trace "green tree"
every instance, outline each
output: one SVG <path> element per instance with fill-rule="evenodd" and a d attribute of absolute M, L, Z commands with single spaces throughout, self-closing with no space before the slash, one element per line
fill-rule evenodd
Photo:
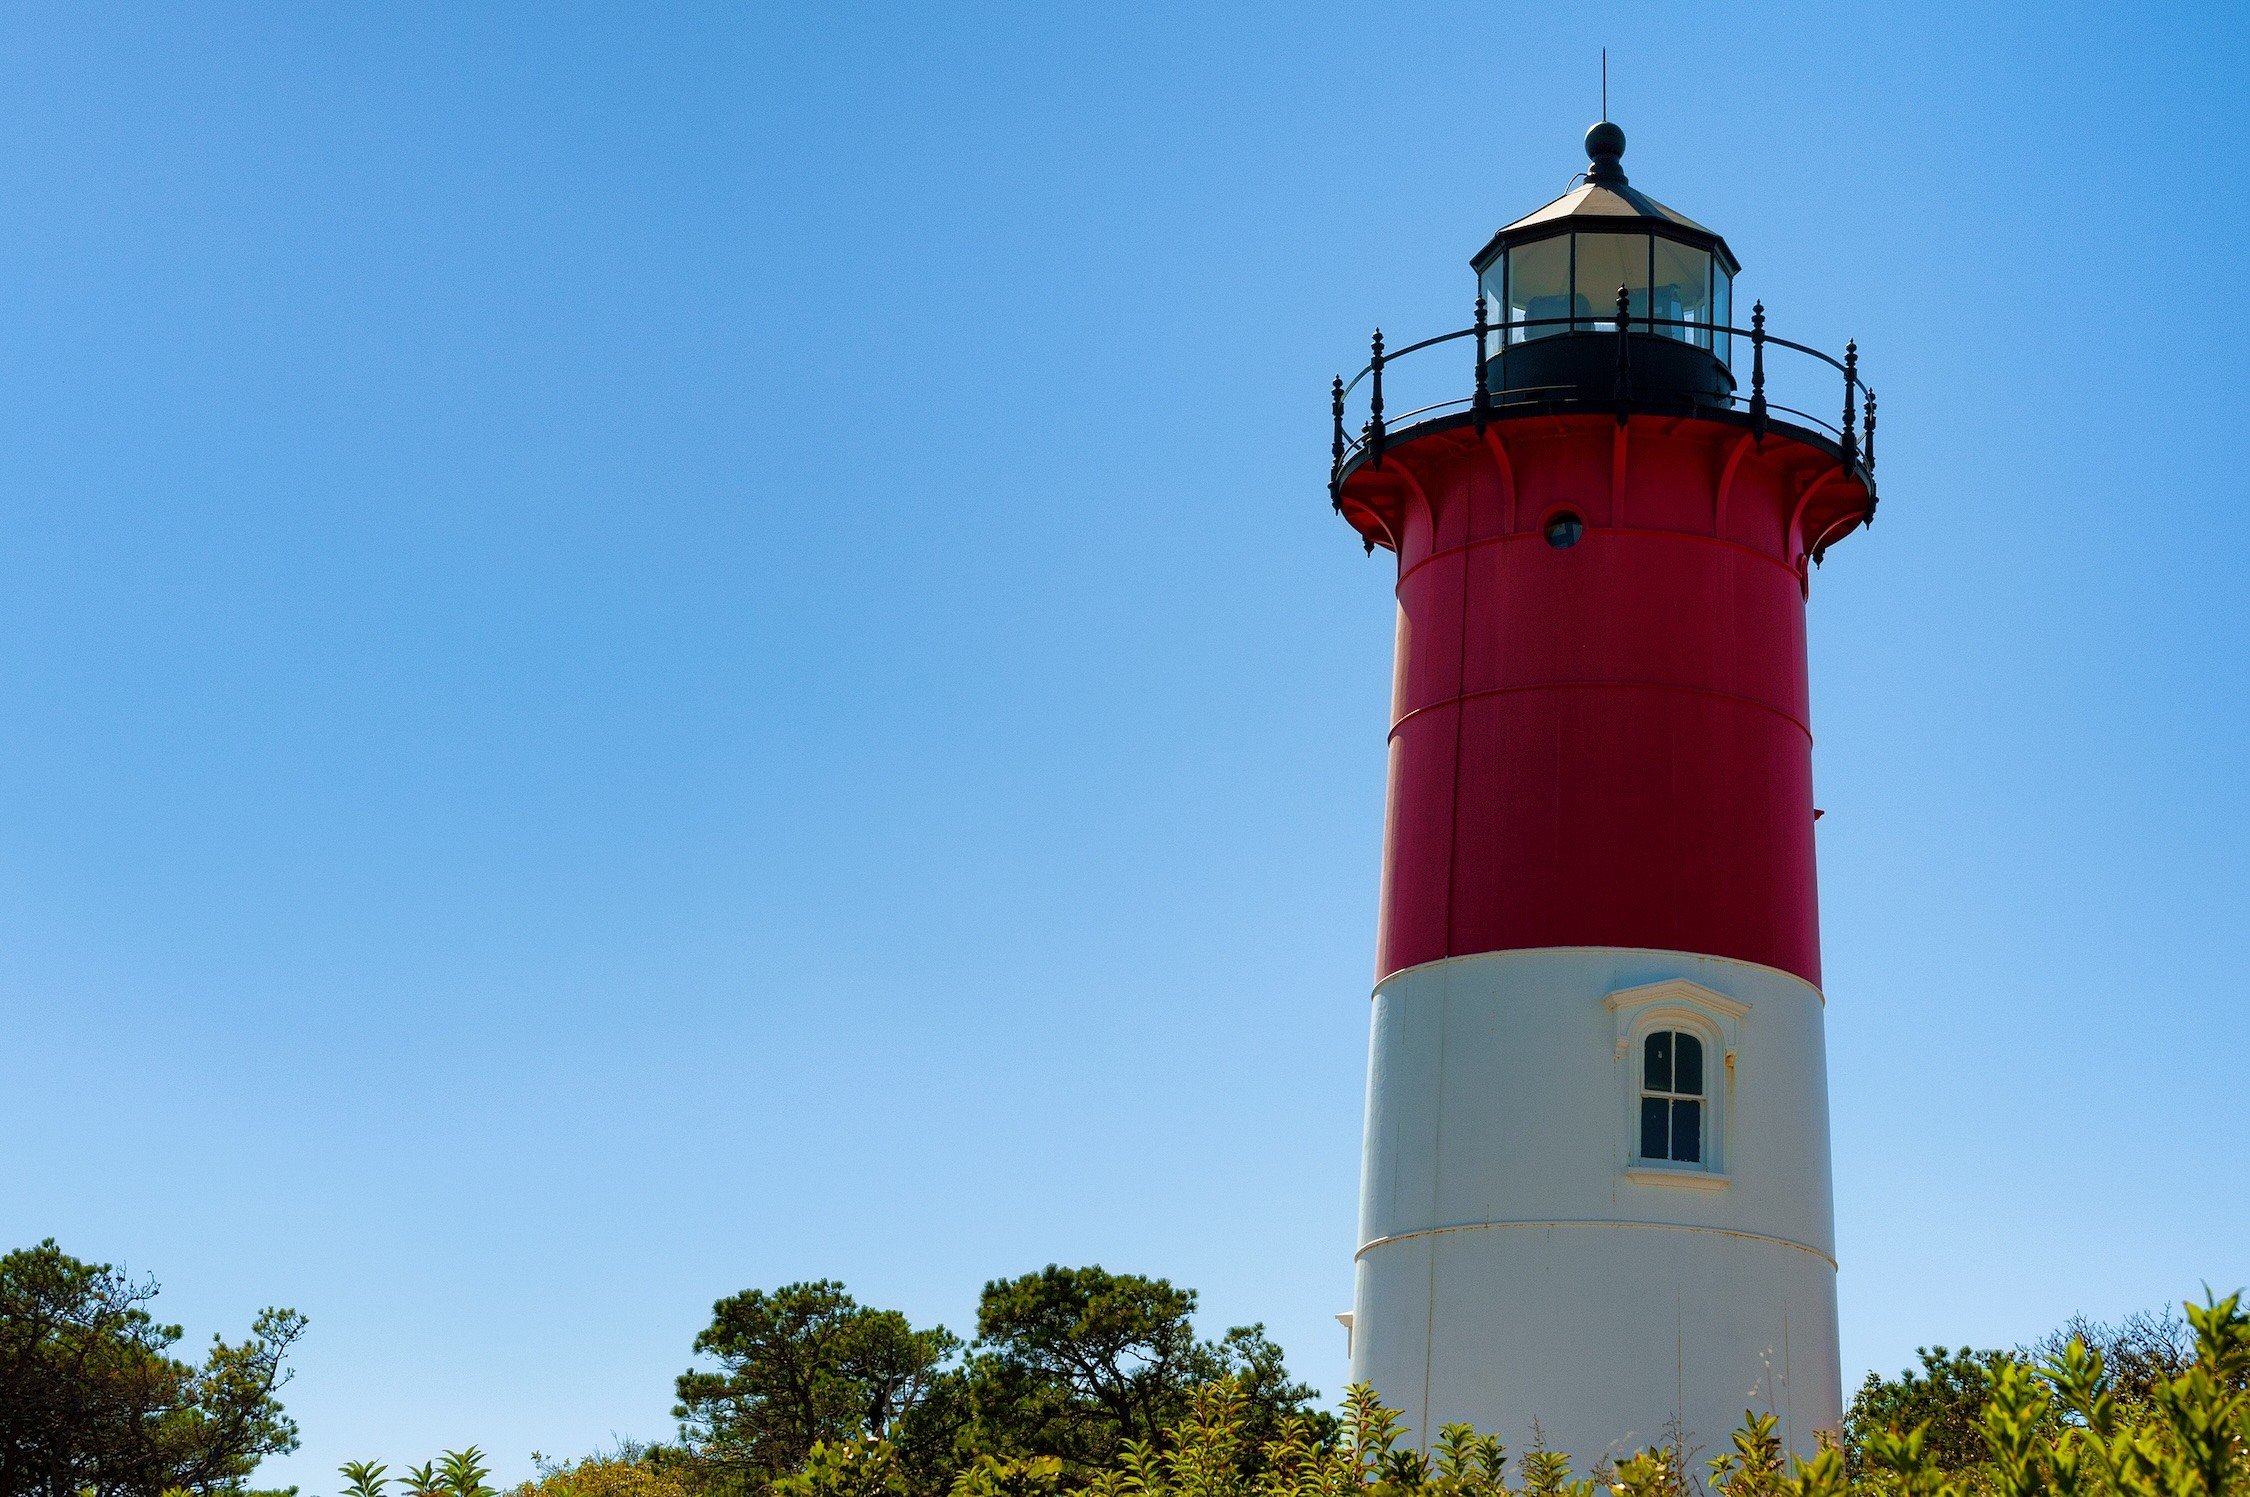
<path fill-rule="evenodd" d="M 294 1311 L 267 1308 L 255 1317 L 247 1340 L 231 1344 L 217 1337 L 200 1365 L 170 1356 L 183 1331 L 156 1322 L 146 1308 L 158 1292 L 156 1283 L 66 1255 L 51 1241 L 0 1257 L 0 1497 L 73 1497 L 90 1490 L 111 1497 L 162 1497 L 165 1492 L 239 1493 L 263 1457 L 296 1449 L 298 1436 L 276 1396 L 289 1377 L 284 1358 L 305 1327 Z"/>
<path fill-rule="evenodd" d="M 1079 1474 L 1112 1463 L 1128 1440 L 1154 1448 L 1167 1430 L 1189 1415 L 1197 1388 L 1229 1381 L 1239 1404 L 1234 1415 L 1246 1469 L 1253 1467 L 1288 1419 L 1308 1417 L 1313 1390 L 1290 1379 L 1281 1352 L 1258 1326 L 1234 1328 L 1217 1340 L 1197 1340 L 1192 1322 L 1197 1296 L 1163 1279 L 1052 1265 L 1038 1272 L 987 1284 L 980 1299 L 977 1341 L 962 1377 L 966 1398 L 933 1407 L 965 1419 L 954 1446 L 965 1453 L 1012 1457 L 1052 1457 Z"/>
<path fill-rule="evenodd" d="M 774 1291 L 747 1290 L 715 1304 L 712 1323 L 696 1339 L 694 1351 L 717 1362 L 717 1368 L 694 1368 L 677 1378 L 675 1412 L 689 1447 L 732 1468 L 739 1478 L 758 1486 L 802 1468 L 818 1445 L 841 1450 L 856 1441 L 885 1439 L 928 1395 L 960 1344 L 942 1327 L 918 1331 L 900 1313 L 861 1306 L 834 1280 L 786 1285 Z"/>
<path fill-rule="evenodd" d="M 2165 1376 L 2151 1358 L 2140 1358 L 2122 1380 L 2112 1372 L 2102 1351 L 2076 1336 L 2039 1364 L 2015 1354 L 1994 1354 L 1983 1364 L 1974 1433 L 1982 1449 L 1940 1453 L 1929 1422 L 1861 1429 L 1852 1491 L 1887 1497 L 2250 1497 L 2250 1324 L 2237 1297 L 2184 1308 L 2193 1351 L 2177 1372 Z M 1954 1419 L 1969 1401 L 1966 1389 L 1945 1397 L 1941 1412 Z"/>
<path fill-rule="evenodd" d="M 1247 1464 L 1252 1470 L 1262 1465 L 1264 1448 L 1280 1437 L 1284 1424 L 1291 1419 L 1307 1420 L 1314 1437 L 1327 1438 L 1336 1430 L 1335 1418 L 1317 1407 L 1318 1390 L 1295 1380 L 1288 1371 L 1282 1349 L 1267 1337 L 1263 1323 L 1229 1329 L 1218 1341 L 1201 1352 L 1200 1374 L 1206 1381 L 1230 1380 L 1241 1398 Z"/>
<path fill-rule="evenodd" d="M 2113 1395 L 2124 1404 L 2138 1409 L 2152 1406 L 2155 1388 L 2185 1373 L 2198 1357 L 2196 1333 L 2177 1307 L 2168 1306 L 2161 1311 L 2134 1313 L 2110 1324 L 2076 1316 L 2041 1341 L 2017 1350 L 2018 1359 L 2042 1365 L 2053 1363 L 2074 1340 L 2100 1355 Z"/>
<path fill-rule="evenodd" d="M 1989 1373 L 2006 1358 L 2000 1351 L 1976 1351 L 1939 1346 L 1918 1348 L 1921 1370 L 1905 1369 L 1894 1379 L 1869 1373 L 1847 1408 L 1843 1437 L 1853 1475 L 1864 1472 L 1862 1455 L 1874 1437 L 1884 1431 L 1922 1431 L 1921 1455 L 1938 1471 L 1951 1474 L 1977 1466 L 1986 1459 L 1982 1420 L 1989 1397 Z"/>
<path fill-rule="evenodd" d="M 996 1455 L 1025 1453 L 1059 1458 L 1078 1470 L 1107 1464 L 1127 1439 L 1153 1444 L 1185 1411 L 1187 1395 L 1201 1379 L 1192 1324 L 1195 1294 L 1160 1279 L 1051 1265 L 1039 1272 L 987 1284 L 980 1299 L 976 1350 L 970 1365 L 973 1450 Z"/>

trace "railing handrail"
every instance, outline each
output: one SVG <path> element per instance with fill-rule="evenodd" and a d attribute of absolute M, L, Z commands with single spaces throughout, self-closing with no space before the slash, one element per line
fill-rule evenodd
<path fill-rule="evenodd" d="M 1551 402 L 1558 397 L 1580 393 L 1581 387 L 1574 385 L 1554 385 L 1490 392 L 1494 409 Z M 1802 409 L 1777 403 L 1769 403 L 1768 409 L 1772 414 L 1793 417 L 1805 425 L 1841 443 L 1842 433 L 1833 420 Z M 1429 403 L 1391 419 L 1393 436 L 1397 427 L 1434 412 L 1472 406 L 1474 396 L 1461 396 Z M 1368 448 L 1367 433 L 1346 435 L 1343 451 L 1348 456 Z M 1711 403 L 1732 408 L 1748 408 L 1748 398 L 1740 395 L 1710 396 Z"/>
<path fill-rule="evenodd" d="M 1668 327 L 1722 333 L 1789 349 L 1822 361 L 1840 373 L 1847 373 L 1845 362 L 1820 349 L 1751 328 L 1687 319 L 1660 319 L 1635 316 L 1630 319 L 1633 332 Z M 1486 323 L 1487 335 L 1499 335 L 1508 330 L 1541 327 L 1581 327 L 1590 333 L 1613 336 L 1616 330 L 1615 316 L 1581 316 L 1517 319 Z M 1410 353 L 1458 339 L 1476 336 L 1474 326 L 1435 335 L 1395 349 L 1386 349 L 1382 362 L 1385 367 Z M 1344 390 L 1348 396 L 1376 367 L 1372 360 L 1345 383 Z M 1517 346 L 1502 339 L 1500 348 Z"/>

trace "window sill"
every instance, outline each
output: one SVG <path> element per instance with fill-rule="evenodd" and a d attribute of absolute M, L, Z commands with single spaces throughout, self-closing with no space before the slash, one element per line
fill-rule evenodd
<path fill-rule="evenodd" d="M 1624 1172 L 1625 1178 L 1634 1183 L 1709 1191 L 1726 1190 L 1731 1184 L 1731 1178 L 1723 1173 L 1694 1168 L 1670 1168 L 1654 1166 L 1637 1165 L 1627 1167 Z"/>

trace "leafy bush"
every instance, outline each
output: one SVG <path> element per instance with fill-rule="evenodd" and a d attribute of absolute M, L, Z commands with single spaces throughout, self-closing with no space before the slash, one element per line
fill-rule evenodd
<path fill-rule="evenodd" d="M 540 1463 L 538 1478 L 511 1489 L 505 1497 L 700 1497 L 710 1489 L 690 1465 L 668 1463 L 662 1453 L 628 1445 L 613 1454 L 592 1456 L 570 1463 Z"/>
<path fill-rule="evenodd" d="M 2100 1347 L 2075 1334 L 2036 1361 L 2023 1354 L 1930 1354 L 1916 1389 L 1895 1402 L 1903 1410 L 1931 1407 L 1951 1418 L 1973 1406 L 1973 1427 L 1946 1429 L 1959 1444 L 1942 1459 L 1929 1419 L 1873 1426 L 1871 1405 L 1860 1401 L 1855 1459 L 1828 1443 L 1809 1461 L 1784 1458 L 1773 1416 L 1748 1413 L 1726 1452 L 1707 1463 L 1709 1485 L 1724 1497 L 2250 1497 L 2250 1323 L 2237 1296 L 2186 1309 L 2185 1337 L 2137 1336 L 2141 1355 L 2121 1379 Z M 1332 1437 L 1316 1436 L 1304 1421 L 1288 1421 L 1255 1464 L 1243 1461 L 1244 1403 L 1233 1385 L 1198 1388 L 1188 1415 L 1158 1442 L 1127 1441 L 1120 1462 L 1080 1485 L 1072 1497 L 1576 1497 L 1590 1497 L 1597 1479 L 1619 1497 L 1681 1497 L 1702 1483 L 1682 1467 L 1677 1447 L 1644 1451 L 1589 1479 L 1573 1479 L 1566 1456 L 1535 1448 L 1518 1462 L 1519 1487 L 1507 1485 L 1505 1453 L 1495 1439 L 1456 1424 L 1441 1430 L 1431 1456 L 1399 1447 L 1399 1418 L 1363 1386 L 1349 1390 L 1344 1418 Z M 833 1497 L 815 1486 L 790 1497 Z"/>

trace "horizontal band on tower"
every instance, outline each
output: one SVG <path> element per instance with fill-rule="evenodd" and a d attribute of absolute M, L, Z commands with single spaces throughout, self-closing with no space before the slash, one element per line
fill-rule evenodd
<path fill-rule="evenodd" d="M 1668 528 L 1610 525 L 1601 527 L 1603 534 L 1686 542 L 1723 547 L 1741 553 L 1782 571 L 1793 581 L 1799 580 L 1795 569 L 1768 552 L 1742 542 L 1724 537 Z M 1400 585 L 1419 571 L 1436 561 L 1491 546 L 1526 540 L 1545 540 L 1538 530 L 1515 530 L 1502 533 L 1478 536 L 1435 550 L 1404 567 L 1397 578 Z"/>
<path fill-rule="evenodd" d="M 1506 948 L 1440 957 L 1402 967 L 1379 978 L 1370 990 L 1369 1001 L 1385 996 L 1383 990 L 1408 974 L 1422 973 L 1452 965 L 1559 953 L 1570 954 L 1595 953 L 1614 956 L 1670 958 L 1690 963 L 1720 962 L 1769 973 L 1810 992 L 1824 1011 L 1828 1002 L 1821 986 L 1785 969 L 1739 957 L 1676 950 L 1671 948 L 1564 945 L 1560 946 Z"/>
<path fill-rule="evenodd" d="M 1840 1267 L 1829 1253 L 1808 1244 L 1772 1235 L 1704 1225 L 1649 1221 L 1617 1220 L 1535 1220 L 1531 1221 L 1493 1221 L 1456 1224 L 1394 1234 L 1372 1240 L 1359 1248 L 1354 1255 L 1355 1262 L 1377 1248 L 1417 1238 L 1457 1232 L 1500 1229 L 1608 1228 L 1677 1231 L 1712 1234 L 1787 1247 L 1813 1255 L 1835 1270 Z"/>
<path fill-rule="evenodd" d="M 1446 706 L 1512 694 L 1569 690 L 1632 690 L 1674 692 L 1698 695 L 1743 705 L 1781 718 L 1804 735 L 1809 745 L 1814 739 L 1809 725 L 1788 711 L 1748 695 L 1693 684 L 1645 680 L 1595 680 L 1591 679 L 1518 683 L 1472 690 L 1424 703 L 1396 717 L 1387 736 L 1394 740 L 1401 727 L 1415 718 Z"/>

